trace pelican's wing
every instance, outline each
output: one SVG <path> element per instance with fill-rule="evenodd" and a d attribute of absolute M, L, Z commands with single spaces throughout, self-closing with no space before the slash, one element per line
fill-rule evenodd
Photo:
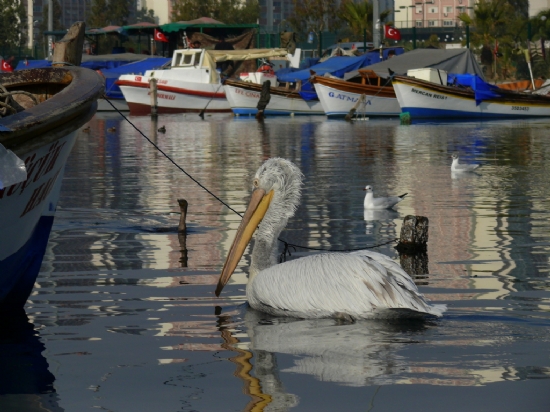
<path fill-rule="evenodd" d="M 339 313 L 347 314 L 355 318 L 375 318 L 379 312 L 388 309 L 405 309 L 417 312 L 441 316 L 442 309 L 429 305 L 418 291 L 412 279 L 392 260 L 374 252 L 361 251 L 354 253 L 331 253 L 315 255 L 276 265 L 259 273 L 248 287 L 247 297 L 251 306 L 259 310 L 277 315 L 300 317 L 329 317 Z"/>

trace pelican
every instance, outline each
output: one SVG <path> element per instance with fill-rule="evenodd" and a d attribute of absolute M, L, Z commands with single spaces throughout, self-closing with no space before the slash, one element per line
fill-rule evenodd
<path fill-rule="evenodd" d="M 300 200 L 302 177 L 300 170 L 290 161 L 273 157 L 262 164 L 253 179 L 253 189 L 251 199 L 226 259 L 215 293 L 217 297 L 229 280 L 255 231 L 256 233 L 255 245 L 252 252 L 246 295 L 249 305 L 254 309 L 274 315 L 301 318 L 333 318 L 349 320 L 406 316 L 413 317 L 426 315 L 441 316 L 446 309 L 445 305 L 429 305 L 419 291 L 413 281 L 401 267 L 387 256 L 370 251 L 323 253 L 277 264 L 278 236 L 294 214 Z"/>
<path fill-rule="evenodd" d="M 459 161 L 459 156 L 453 153 L 452 157 L 453 161 L 452 160 L 451 171 L 454 172 L 469 172 L 473 171 L 480 166 L 477 164 L 460 164 Z"/>
<path fill-rule="evenodd" d="M 368 185 L 363 189 L 366 193 L 364 200 L 364 209 L 375 210 L 380 210 L 389 209 L 398 203 L 401 202 L 408 193 L 399 196 L 387 197 L 383 197 L 375 198 L 373 192 L 372 186 Z"/>

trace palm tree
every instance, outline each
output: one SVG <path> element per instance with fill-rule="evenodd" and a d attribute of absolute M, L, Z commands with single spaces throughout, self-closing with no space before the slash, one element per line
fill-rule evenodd
<path fill-rule="evenodd" d="M 511 42 L 511 38 L 507 35 L 507 29 L 515 15 L 514 11 L 507 0 L 481 0 L 475 4 L 473 12 L 475 17 L 471 18 L 467 13 L 460 14 L 458 18 L 467 25 L 474 28 L 471 34 L 471 43 L 476 48 L 480 48 L 480 58 L 482 64 L 491 67 L 493 63 L 494 56 L 493 52 L 497 39 L 501 44 Z"/>
<path fill-rule="evenodd" d="M 351 0 L 345 0 L 341 2 L 338 12 L 341 19 L 345 21 L 356 39 L 360 38 L 365 32 L 368 38 L 372 38 L 372 26 L 373 4 L 366 1 L 359 3 L 355 3 Z"/>
<path fill-rule="evenodd" d="M 346 22 L 356 40 L 360 39 L 365 33 L 367 38 L 372 39 L 373 37 L 373 7 L 372 3 L 365 0 L 362 2 L 356 3 L 352 0 L 344 0 L 340 3 L 340 7 L 337 14 L 342 20 Z M 392 10 L 386 10 L 380 13 L 380 21 L 383 22 L 391 14 Z M 391 22 L 386 23 L 390 24 Z"/>

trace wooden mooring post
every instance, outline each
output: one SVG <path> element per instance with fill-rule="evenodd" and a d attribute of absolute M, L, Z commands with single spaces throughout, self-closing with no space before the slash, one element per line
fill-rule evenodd
<path fill-rule="evenodd" d="M 82 58 L 82 50 L 84 42 L 86 24 L 83 22 L 75 22 L 69 29 L 63 38 L 55 44 L 52 60 L 52 66 L 65 66 L 67 65 L 80 66 Z"/>
<path fill-rule="evenodd" d="M 151 115 L 152 117 L 156 117 L 158 113 L 157 98 L 157 79 L 153 78 L 152 77 L 149 81 L 150 87 L 150 97 L 151 111 Z"/>
<path fill-rule="evenodd" d="M 184 199 L 177 199 L 180 209 L 180 219 L 178 227 L 178 238 L 180 245 L 181 258 L 180 261 L 183 267 L 188 267 L 188 251 L 186 245 L 186 237 L 187 231 L 186 222 L 186 218 L 188 206 L 188 202 Z"/>
<path fill-rule="evenodd" d="M 399 242 L 395 248 L 399 253 L 401 267 L 411 276 L 423 275 L 429 273 L 428 264 L 427 246 L 428 238 L 429 221 L 427 217 L 407 215 L 404 219 L 401 231 Z"/>

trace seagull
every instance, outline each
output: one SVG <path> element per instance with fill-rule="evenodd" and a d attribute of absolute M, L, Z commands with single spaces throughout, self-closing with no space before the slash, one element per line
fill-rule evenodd
<path fill-rule="evenodd" d="M 112 133 L 116 132 L 116 127 L 112 126 L 114 127 L 111 127 L 107 129 L 109 131 L 107 132 L 112 132 Z"/>
<path fill-rule="evenodd" d="M 480 166 L 478 165 L 480 164 L 460 164 L 459 161 L 459 156 L 453 153 L 452 157 L 453 161 L 452 160 L 451 171 L 454 172 L 469 172 L 473 171 Z"/>
<path fill-rule="evenodd" d="M 373 194 L 373 190 L 372 186 L 368 185 L 364 189 L 366 193 L 364 200 L 364 209 L 375 210 L 380 210 L 389 209 L 398 203 L 401 202 L 408 193 L 399 196 L 387 197 L 381 197 L 375 198 Z"/>
<path fill-rule="evenodd" d="M 158 127 L 158 132 L 163 133 L 167 132 L 166 131 L 166 129 L 164 125 L 162 126 L 159 128 Z"/>
<path fill-rule="evenodd" d="M 429 304 L 418 290 L 410 276 L 395 262 L 385 255 L 367 250 L 348 253 L 338 252 L 316 254 L 282 263 L 277 264 L 277 242 L 279 235 L 295 212 L 300 202 L 302 173 L 292 162 L 279 158 L 272 158 L 264 162 L 257 171 L 252 183 L 253 189 L 250 202 L 231 246 L 214 293 L 219 296 L 235 270 L 252 236 L 256 232 L 255 244 L 252 253 L 246 295 L 249 305 L 254 309 L 276 316 L 299 318 L 334 318 L 352 322 L 359 319 L 407 317 L 442 316 L 447 306 Z"/>
<path fill-rule="evenodd" d="M 90 128 L 91 130 L 90 126 L 88 126 L 82 129 L 82 131 L 86 133 L 90 132 Z"/>

